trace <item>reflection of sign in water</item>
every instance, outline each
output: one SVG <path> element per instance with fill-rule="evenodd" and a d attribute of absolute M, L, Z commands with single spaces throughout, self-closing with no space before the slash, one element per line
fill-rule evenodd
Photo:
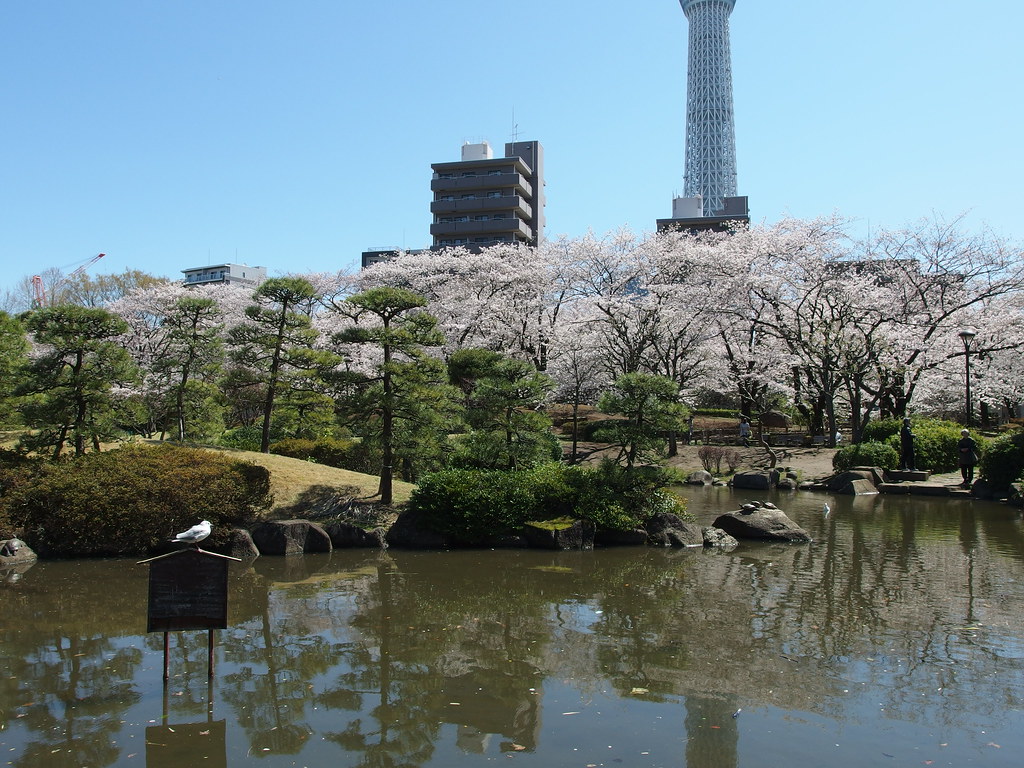
<path fill-rule="evenodd" d="M 226 767 L 226 726 L 224 720 L 179 725 L 151 726 L 146 728 L 146 768 L 177 768 L 190 765 L 200 765 L 204 768 L 215 768 Z"/>
<path fill-rule="evenodd" d="M 227 589 L 228 563 L 232 558 L 194 549 L 187 549 L 150 560 L 148 632 L 205 629 L 223 629 L 227 627 Z"/>

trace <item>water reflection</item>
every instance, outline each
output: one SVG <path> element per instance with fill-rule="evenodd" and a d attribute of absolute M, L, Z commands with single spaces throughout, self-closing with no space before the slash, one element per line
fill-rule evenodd
<path fill-rule="evenodd" d="M 0 588 L 0 744 L 13 765 L 181 764 L 171 733 L 215 762 L 371 766 L 420 766 L 537 754 L 546 766 L 600 764 L 720 767 L 779 763 L 851 766 L 887 760 L 918 765 L 929 758 L 955 765 L 983 758 L 986 765 L 1002 765 L 1023 747 L 1024 649 L 1024 533 L 1019 516 L 1001 506 L 890 497 L 831 499 L 832 515 L 820 515 L 821 496 L 791 495 L 777 501 L 816 538 L 812 545 L 746 545 L 732 553 L 631 549 L 582 553 L 498 552 L 346 552 L 301 558 L 262 558 L 231 570 L 230 628 L 220 633 L 216 682 L 207 686 L 204 632 L 172 634 L 170 688 L 162 695 L 160 635 L 145 635 L 146 570 L 124 561 L 41 563 Z M 708 519 L 740 499 L 709 488 L 693 502 Z"/>

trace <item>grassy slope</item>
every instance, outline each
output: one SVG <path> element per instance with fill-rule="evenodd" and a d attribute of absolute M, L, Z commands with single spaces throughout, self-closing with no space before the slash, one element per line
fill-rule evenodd
<path fill-rule="evenodd" d="M 376 499 L 379 483 L 379 477 L 336 468 L 278 455 L 236 450 L 209 448 L 224 452 L 235 458 L 265 467 L 270 471 L 275 510 L 292 507 L 301 501 L 304 496 L 315 495 L 317 491 L 331 489 L 345 495 L 353 495 L 371 502 Z M 393 487 L 394 503 L 399 504 L 408 500 L 415 485 L 396 480 Z"/>

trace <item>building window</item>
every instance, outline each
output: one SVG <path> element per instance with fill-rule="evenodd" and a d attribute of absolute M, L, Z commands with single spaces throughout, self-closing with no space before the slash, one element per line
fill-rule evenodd
<path fill-rule="evenodd" d="M 459 216 L 457 217 L 453 217 L 452 221 L 457 222 L 468 222 L 470 217 L 466 216 Z"/>
<path fill-rule="evenodd" d="M 466 171 L 461 174 L 463 178 L 473 178 L 477 177 L 478 174 L 474 171 Z"/>
<path fill-rule="evenodd" d="M 444 179 L 453 179 L 455 178 L 455 174 L 453 173 L 439 173 L 437 178 Z"/>
<path fill-rule="evenodd" d="M 461 199 L 466 200 L 474 200 L 478 197 L 474 194 L 463 194 L 462 196 L 461 194 Z"/>
<path fill-rule="evenodd" d="M 487 174 L 487 175 L 492 176 L 503 175 L 504 171 L 503 172 L 501 169 L 489 170 Z"/>
<path fill-rule="evenodd" d="M 502 192 L 500 191 L 491 191 L 487 193 L 486 197 L 491 198 L 501 198 L 502 196 Z"/>
<path fill-rule="evenodd" d="M 454 195 L 443 195 L 445 196 L 441 196 L 437 199 L 440 201 L 454 201 L 455 199 Z"/>
<path fill-rule="evenodd" d="M 489 221 L 490 217 L 487 215 L 476 215 L 473 220 L 476 221 Z"/>

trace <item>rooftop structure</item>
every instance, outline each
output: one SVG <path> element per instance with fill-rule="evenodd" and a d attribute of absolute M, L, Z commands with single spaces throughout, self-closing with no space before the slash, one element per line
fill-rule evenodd
<path fill-rule="evenodd" d="M 267 279 L 267 271 L 265 266 L 252 266 L 228 263 L 224 264 L 192 268 L 182 270 L 185 285 L 229 284 L 255 288 Z"/>

